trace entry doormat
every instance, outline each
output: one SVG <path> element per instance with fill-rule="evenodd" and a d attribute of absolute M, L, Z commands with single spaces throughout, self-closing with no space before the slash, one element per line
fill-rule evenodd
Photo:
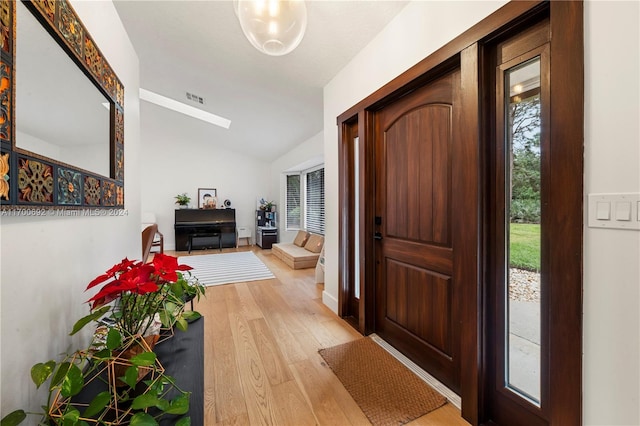
<path fill-rule="evenodd" d="M 407 423 L 444 405 L 447 400 L 376 343 L 369 338 L 363 338 L 344 344 L 319 350 L 319 352 L 374 426 L 400 425 Z"/>
<path fill-rule="evenodd" d="M 196 277 L 202 285 L 209 286 L 251 281 L 270 279 L 275 278 L 273 274 L 267 267 L 253 252 L 248 251 L 246 252 L 239 252 L 203 255 L 185 256 L 179 257 L 179 263 L 188 265 L 192 267 L 191 273 Z"/>

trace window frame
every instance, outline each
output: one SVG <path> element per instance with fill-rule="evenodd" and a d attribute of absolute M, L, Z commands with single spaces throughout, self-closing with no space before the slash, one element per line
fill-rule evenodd
<path fill-rule="evenodd" d="M 293 173 L 292 172 L 288 173 L 285 173 L 285 207 L 284 211 L 285 217 L 284 219 L 285 223 L 285 231 L 296 231 L 300 230 L 303 223 L 302 219 L 303 215 L 304 207 L 302 178 L 303 178 L 302 172 L 297 172 Z M 299 176 L 299 186 L 298 190 L 299 194 L 299 205 L 298 222 L 297 226 L 290 226 L 289 221 L 289 182 L 288 180 L 290 176 Z"/>
<path fill-rule="evenodd" d="M 307 211 L 308 198 L 307 195 L 307 184 L 308 174 L 325 168 L 325 164 L 323 162 L 312 167 L 298 171 L 290 171 L 283 173 L 285 177 L 284 182 L 285 193 L 284 196 L 284 203 L 285 207 L 284 212 L 284 225 L 286 231 L 297 231 L 303 229 L 308 230 Z M 299 225 L 296 227 L 289 224 L 288 206 L 289 196 L 289 191 L 288 180 L 289 176 L 300 176 L 300 210 Z M 323 228 L 324 228 L 326 220 L 326 214 L 323 222 Z"/>

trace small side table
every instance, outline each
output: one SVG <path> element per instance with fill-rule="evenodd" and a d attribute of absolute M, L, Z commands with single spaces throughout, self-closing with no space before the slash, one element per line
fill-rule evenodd
<path fill-rule="evenodd" d="M 246 239 L 247 246 L 251 245 L 251 231 L 252 230 L 247 227 L 238 227 L 236 231 L 237 232 L 236 247 L 238 246 L 239 240 L 243 238 Z"/>

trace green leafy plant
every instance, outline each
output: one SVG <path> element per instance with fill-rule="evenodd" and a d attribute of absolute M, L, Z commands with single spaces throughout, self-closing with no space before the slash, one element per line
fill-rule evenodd
<path fill-rule="evenodd" d="M 510 219 L 512 223 L 523 223 L 538 224 L 540 223 L 541 207 L 540 199 L 515 199 L 511 201 L 510 210 Z"/>
<path fill-rule="evenodd" d="M 262 210 L 271 211 L 274 205 L 275 205 L 273 201 L 268 201 L 263 198 L 260 201 L 260 209 Z"/>
<path fill-rule="evenodd" d="M 180 330 L 185 330 L 189 320 L 194 320 L 200 317 L 199 313 L 191 311 L 185 312 L 184 307 L 187 295 L 192 294 L 199 296 L 204 294 L 204 287 L 188 272 L 192 267 L 185 265 L 179 265 L 176 257 L 159 253 L 154 256 L 152 263 L 146 264 L 130 260 L 126 258 L 90 282 L 87 290 L 104 283 L 103 287 L 90 299 L 92 312 L 77 322 L 71 334 L 81 330 L 85 325 L 106 315 L 113 321 L 115 327 L 126 336 L 146 335 L 154 322 L 154 318 L 158 316 L 164 327 L 171 327 L 175 324 Z M 96 316 L 95 310 L 100 311 Z"/>
<path fill-rule="evenodd" d="M 148 264 L 124 259 L 90 282 L 87 290 L 103 284 L 99 291 L 88 301 L 91 305 L 91 313 L 76 322 L 70 334 L 74 334 L 93 322 L 99 323 L 89 348 L 71 353 L 58 362 L 51 360 L 33 365 L 30 376 L 38 389 L 49 379 L 49 394 L 43 413 L 33 413 L 17 410 L 3 417 L 0 426 L 12 426 L 20 424 L 30 413 L 42 416 L 41 425 L 81 426 L 126 424 L 135 425 L 157 425 L 157 419 L 165 414 L 184 415 L 189 411 L 189 393 L 179 389 L 172 377 L 166 375 L 147 342 L 157 340 L 146 337 L 157 318 L 164 327 L 186 330 L 190 321 L 200 318 L 199 312 L 184 310 L 186 301 L 203 296 L 205 289 L 189 271 L 191 267 L 178 264 L 176 257 L 156 253 L 152 264 Z M 92 381 L 102 381 L 105 391 L 92 395 L 89 404 L 78 402 L 78 397 Z M 181 426 L 190 424 L 188 416 L 175 423 Z M 170 398 L 169 393 L 178 395 Z"/>
<path fill-rule="evenodd" d="M 182 331 L 187 331 L 188 323 L 202 317 L 197 311 L 185 311 L 185 303 L 194 299 L 198 300 L 205 295 L 205 287 L 188 271 L 178 273 L 178 279 L 167 287 L 165 296 L 162 308 L 159 313 L 159 317 L 161 322 L 165 328 L 170 328 L 174 326 Z"/>
<path fill-rule="evenodd" d="M 175 200 L 176 198 L 175 204 L 182 205 L 180 206 L 185 206 L 189 205 L 190 201 L 191 201 L 191 197 L 188 196 L 187 193 L 183 193 L 175 196 Z"/>
<path fill-rule="evenodd" d="M 102 349 L 97 352 L 95 343 L 88 350 L 80 350 L 65 356 L 58 362 L 52 360 L 34 365 L 31 370 L 31 378 L 38 389 L 49 380 L 47 404 L 43 408 L 43 412 L 28 412 L 24 410 L 17 410 L 4 417 L 1 422 L 1 426 L 12 426 L 19 425 L 30 415 L 37 415 L 41 417 L 39 425 L 79 426 L 124 424 L 137 425 L 158 425 L 158 419 L 167 414 L 183 416 L 176 424 L 183 426 L 190 425 L 190 417 L 183 417 L 189 410 L 190 393 L 179 388 L 172 377 L 165 374 L 152 351 L 144 350 L 127 360 L 123 376 L 113 377 L 115 363 L 122 363 L 122 347 L 123 337 L 117 329 L 111 328 Z M 104 383 L 91 389 L 103 391 L 90 395 L 78 396 L 94 381 L 99 381 Z M 138 382 L 141 370 L 148 379 Z M 87 397 L 91 398 L 88 403 L 82 401 Z M 116 386 L 116 378 L 122 386 Z"/>

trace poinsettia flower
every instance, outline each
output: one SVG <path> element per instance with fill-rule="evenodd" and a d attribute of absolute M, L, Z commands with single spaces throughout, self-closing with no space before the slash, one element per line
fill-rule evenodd
<path fill-rule="evenodd" d="M 120 275 L 119 280 L 126 282 L 130 291 L 139 294 L 144 294 L 157 291 L 159 288 L 153 277 L 155 270 L 152 265 L 142 264 Z"/>
<path fill-rule="evenodd" d="M 158 277 L 168 282 L 174 282 L 178 280 L 178 277 L 176 271 L 182 271 L 191 270 L 192 267 L 185 265 L 178 265 L 177 257 L 157 253 L 153 259 L 153 265 L 155 268 L 155 272 Z"/>
<path fill-rule="evenodd" d="M 85 290 L 85 291 L 113 277 L 106 274 L 102 274 L 91 281 Z"/>
<path fill-rule="evenodd" d="M 157 292 L 159 289 L 158 285 L 155 282 L 151 281 L 150 282 L 146 282 L 138 285 L 137 288 L 136 292 L 141 295 L 143 295 L 149 293 Z"/>
<path fill-rule="evenodd" d="M 129 281 L 124 281 L 118 279 L 105 285 L 99 292 L 87 301 L 90 302 L 95 301 L 105 297 L 114 296 L 116 297 L 126 291 L 130 291 L 136 288 L 136 284 Z"/>
<path fill-rule="evenodd" d="M 96 299 L 91 306 L 91 310 L 93 311 L 115 300 L 119 297 L 120 297 L 120 294 L 111 294 L 99 299 Z"/>
<path fill-rule="evenodd" d="M 152 279 L 152 275 L 155 271 L 153 266 L 148 264 L 141 264 L 119 275 L 119 279 L 124 280 L 139 282 L 149 281 Z"/>
<path fill-rule="evenodd" d="M 108 274 L 114 274 L 118 272 L 124 272 L 126 271 L 136 264 L 136 261 L 130 260 L 129 259 L 125 257 L 120 263 L 115 265 L 107 271 L 105 272 Z"/>
<path fill-rule="evenodd" d="M 135 261 L 132 261 L 125 257 L 120 263 L 113 266 L 113 267 L 106 271 L 106 273 L 99 276 L 90 282 L 85 291 L 111 278 L 115 277 L 117 273 L 122 273 L 128 270 L 135 264 Z"/>
<path fill-rule="evenodd" d="M 152 263 L 147 264 L 140 261 L 132 261 L 125 258 L 89 283 L 87 290 L 103 283 L 102 287 L 89 301 L 92 311 L 116 301 L 111 308 L 111 318 L 115 320 L 118 328 L 131 335 L 146 332 L 152 318 L 163 309 L 163 302 L 171 291 L 170 284 L 178 280 L 178 271 L 187 271 L 193 269 L 187 265 L 179 265 L 177 257 L 161 254 L 156 254 Z"/>

